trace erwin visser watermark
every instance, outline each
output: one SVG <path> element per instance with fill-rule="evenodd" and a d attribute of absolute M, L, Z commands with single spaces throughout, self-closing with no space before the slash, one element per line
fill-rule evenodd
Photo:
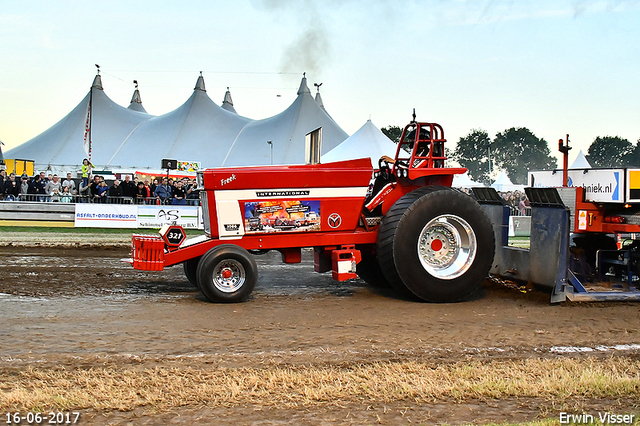
<path fill-rule="evenodd" d="M 613 425 L 622 425 L 633 424 L 637 417 L 637 414 L 617 414 L 609 412 L 599 412 L 595 414 L 584 413 L 576 414 L 561 412 L 560 415 L 559 420 L 561 424 L 586 425 L 592 424 Z"/>

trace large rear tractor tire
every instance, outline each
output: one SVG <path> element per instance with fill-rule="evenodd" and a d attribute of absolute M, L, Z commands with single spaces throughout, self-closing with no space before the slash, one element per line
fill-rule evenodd
<path fill-rule="evenodd" d="M 469 196 L 451 188 L 432 186 L 418 189 L 400 198 L 384 217 L 379 230 L 377 245 L 378 261 L 387 280 L 402 293 L 410 293 L 424 302 L 459 302 L 479 292 L 484 278 L 488 276 L 495 250 L 495 242 L 492 224 L 483 208 Z"/>
<path fill-rule="evenodd" d="M 197 270 L 198 283 L 202 292 L 210 301 L 232 303 L 241 302 L 247 299 L 255 287 L 258 275 L 256 262 L 248 251 L 238 246 L 230 244 L 226 244 L 215 247 L 207 252 L 200 260 Z"/>
<path fill-rule="evenodd" d="M 372 287 L 381 288 L 386 288 L 390 287 L 390 284 L 384 275 L 381 269 L 375 253 L 369 253 L 365 251 L 361 251 L 362 259 L 356 266 L 356 271 L 359 277 L 369 285 Z"/>

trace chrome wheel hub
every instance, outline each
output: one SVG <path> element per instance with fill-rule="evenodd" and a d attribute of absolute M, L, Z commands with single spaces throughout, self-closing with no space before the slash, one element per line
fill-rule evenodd
<path fill-rule="evenodd" d="M 226 293 L 232 293 L 240 289 L 243 285 L 246 279 L 246 273 L 244 268 L 241 263 L 233 259 L 228 259 L 222 261 L 215 266 L 213 273 L 213 277 L 212 277 L 214 286 L 220 291 Z"/>
<path fill-rule="evenodd" d="M 429 274 L 440 279 L 454 279 L 465 273 L 470 267 L 475 257 L 477 249 L 477 240 L 472 228 L 464 219 L 455 215 L 440 215 L 427 223 L 421 232 L 418 241 L 418 256 L 422 265 Z"/>

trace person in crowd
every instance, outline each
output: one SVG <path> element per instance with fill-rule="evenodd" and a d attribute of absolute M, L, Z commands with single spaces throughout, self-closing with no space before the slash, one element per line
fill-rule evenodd
<path fill-rule="evenodd" d="M 156 189 L 158 185 L 158 179 L 156 178 L 155 177 L 150 185 L 150 190 L 151 194 L 154 194 Z"/>
<path fill-rule="evenodd" d="M 146 202 L 147 204 L 150 202 L 149 199 L 152 198 L 154 192 L 153 192 L 149 183 L 149 179 L 145 179 L 144 182 L 144 187 L 146 191 Z"/>
<path fill-rule="evenodd" d="M 194 178 L 193 180 L 190 187 L 190 191 L 187 195 L 188 204 L 195 205 L 199 205 L 199 191 L 197 188 L 197 182 Z"/>
<path fill-rule="evenodd" d="M 5 181 L 4 185 L 4 189 L 5 199 L 10 201 L 17 200 L 19 196 L 20 192 L 20 180 L 16 178 L 16 175 L 13 171 Z"/>
<path fill-rule="evenodd" d="M 27 200 L 28 196 L 28 194 L 30 194 L 31 185 L 27 174 L 23 173 L 21 176 L 20 191 L 20 199 L 23 200 Z"/>
<path fill-rule="evenodd" d="M 5 189 L 5 183 L 8 179 L 6 176 L 6 171 L 4 170 L 0 170 L 0 200 L 3 199 L 4 199 Z"/>
<path fill-rule="evenodd" d="M 89 192 L 92 202 L 100 202 L 100 198 L 98 189 L 100 185 L 100 176 L 96 175 L 94 175 L 92 183 L 91 183 Z"/>
<path fill-rule="evenodd" d="M 105 179 L 100 179 L 97 189 L 99 203 L 106 203 L 107 201 L 108 194 L 109 188 L 107 184 L 104 180 Z"/>
<path fill-rule="evenodd" d="M 93 165 L 87 158 L 83 159 L 81 170 L 82 172 L 82 182 L 84 187 L 87 187 L 89 184 L 89 178 L 92 173 L 92 169 L 95 167 Z"/>
<path fill-rule="evenodd" d="M 52 172 L 48 173 L 45 179 L 46 184 L 47 183 L 51 181 L 52 179 L 52 173 L 50 173 Z"/>
<path fill-rule="evenodd" d="M 83 180 L 82 182 L 81 180 L 78 191 L 78 194 L 80 198 L 80 202 L 91 202 L 91 185 L 89 184 L 85 185 Z"/>
<path fill-rule="evenodd" d="M 46 201 L 53 201 L 57 202 L 59 200 L 59 196 L 62 191 L 62 186 L 57 174 L 53 175 L 51 180 L 47 182 L 45 187 L 45 191 L 48 196 Z"/>
<path fill-rule="evenodd" d="M 59 198 L 59 201 L 63 203 L 71 203 L 73 198 L 72 194 L 69 191 L 69 186 L 62 186 L 62 191 Z"/>
<path fill-rule="evenodd" d="M 36 174 L 31 182 L 29 190 L 29 194 L 32 194 L 35 201 L 45 201 L 46 197 L 46 184 L 44 180 L 44 172 L 39 173 L 41 174 Z"/>
<path fill-rule="evenodd" d="M 138 204 L 144 204 L 145 200 L 147 197 L 147 190 L 144 185 L 144 182 L 140 181 L 137 185 L 135 196 L 135 203 Z"/>
<path fill-rule="evenodd" d="M 160 203 L 165 204 L 172 198 L 171 188 L 168 185 L 168 181 L 166 178 L 162 178 L 162 184 L 158 185 L 153 195 L 158 199 Z"/>
<path fill-rule="evenodd" d="M 110 202 L 113 203 L 121 204 L 122 202 L 123 193 L 123 189 L 121 185 L 120 184 L 120 180 L 116 179 L 113 183 L 114 184 L 110 187 L 109 192 Z"/>
<path fill-rule="evenodd" d="M 132 199 L 135 197 L 136 193 L 136 186 L 133 181 L 132 183 L 131 176 L 132 175 L 125 175 L 125 179 L 121 183 L 123 193 L 123 197 L 128 197 Z"/>
<path fill-rule="evenodd" d="M 73 195 L 74 194 L 76 193 L 76 186 L 75 182 L 72 178 L 72 174 L 71 173 L 67 173 L 67 177 L 66 179 L 62 181 L 62 187 L 68 187 L 69 189 L 69 193 Z"/>
<path fill-rule="evenodd" d="M 521 215 L 523 216 L 528 214 L 529 212 L 530 204 L 527 196 L 526 195 L 522 195 L 518 207 Z"/>
<path fill-rule="evenodd" d="M 182 180 L 177 180 L 173 189 L 173 193 L 172 202 L 173 205 L 185 205 L 186 203 L 186 195 L 183 187 L 183 183 Z"/>

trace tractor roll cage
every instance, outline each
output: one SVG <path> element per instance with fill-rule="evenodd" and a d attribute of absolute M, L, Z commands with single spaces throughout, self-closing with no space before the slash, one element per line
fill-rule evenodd
<path fill-rule="evenodd" d="M 399 168 L 410 169 L 439 168 L 443 168 L 445 164 L 444 147 L 445 138 L 443 129 L 439 124 L 433 123 L 426 123 L 412 122 L 404 128 L 397 150 L 395 159 L 394 172 Z"/>

